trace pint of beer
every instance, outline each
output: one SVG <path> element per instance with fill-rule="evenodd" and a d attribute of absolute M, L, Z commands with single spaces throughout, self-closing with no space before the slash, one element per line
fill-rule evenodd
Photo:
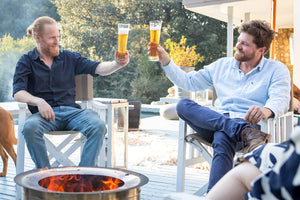
<path fill-rule="evenodd" d="M 163 22 L 155 20 L 157 21 L 150 21 L 150 43 L 149 56 L 149 60 L 152 61 L 159 61 L 159 60 L 157 52 L 157 47 L 159 44 L 161 28 L 161 25 L 162 23 Z"/>
<path fill-rule="evenodd" d="M 128 24 L 118 24 L 118 50 L 117 59 L 124 59 L 125 55 L 126 55 L 127 45 L 128 36 L 129 30 L 130 25 Z"/>

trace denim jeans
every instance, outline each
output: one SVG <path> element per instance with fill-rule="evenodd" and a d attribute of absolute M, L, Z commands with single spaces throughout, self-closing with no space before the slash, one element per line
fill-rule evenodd
<path fill-rule="evenodd" d="M 231 119 L 227 114 L 221 114 L 209 108 L 200 105 L 193 101 L 189 99 L 183 99 L 178 102 L 177 107 L 177 112 L 178 116 L 182 119 L 194 130 L 203 138 L 208 142 L 212 144 L 213 150 L 213 157 L 210 172 L 209 182 L 208 187 L 208 192 L 233 166 L 233 159 L 236 151 L 241 150 L 242 146 L 242 142 L 240 136 L 240 132 L 246 127 L 252 127 L 257 129 L 261 128 L 257 125 L 251 126 L 245 120 L 238 118 Z"/>
<path fill-rule="evenodd" d="M 37 169 L 46 167 L 51 168 L 49 161 L 45 144 L 43 137 L 44 133 L 52 131 L 78 131 L 82 133 L 86 137 L 86 141 L 84 145 L 79 166 L 96 166 L 97 162 L 97 158 L 99 154 L 103 141 L 104 137 L 106 133 L 106 127 L 104 122 L 100 120 L 100 119 L 95 111 L 88 109 L 80 109 L 72 107 L 66 106 L 61 106 L 55 107 L 53 109 L 55 116 L 55 122 L 46 120 L 41 117 L 40 113 L 36 113 L 31 115 L 26 121 L 22 132 L 26 141 L 27 147 L 32 159 L 34 162 Z"/>

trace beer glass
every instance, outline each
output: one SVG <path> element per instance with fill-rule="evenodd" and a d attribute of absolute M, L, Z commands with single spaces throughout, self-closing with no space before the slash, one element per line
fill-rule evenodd
<path fill-rule="evenodd" d="M 117 59 L 124 59 L 126 54 L 127 47 L 127 43 L 129 30 L 130 25 L 128 24 L 118 24 L 118 50 Z"/>
<path fill-rule="evenodd" d="M 157 48 L 159 44 L 161 28 L 162 22 L 157 20 L 153 21 L 150 21 L 150 37 L 149 60 L 152 61 L 159 61 L 158 53 L 157 52 Z"/>

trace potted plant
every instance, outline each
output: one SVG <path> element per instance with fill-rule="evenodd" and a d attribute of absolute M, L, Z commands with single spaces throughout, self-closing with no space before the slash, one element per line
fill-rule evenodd
<path fill-rule="evenodd" d="M 198 63 L 203 61 L 203 57 L 198 53 L 196 53 L 195 48 L 196 50 L 196 45 L 192 46 L 193 47 L 186 46 L 186 39 L 183 35 L 179 43 L 177 43 L 170 40 L 172 39 L 167 39 L 165 43 L 164 42 L 165 48 L 165 49 L 169 51 L 168 54 L 172 60 L 173 60 L 176 65 L 180 66 L 181 69 L 187 72 L 193 71 Z M 183 98 L 190 98 L 190 93 L 182 89 L 175 86 L 175 97 L 180 99 Z"/>

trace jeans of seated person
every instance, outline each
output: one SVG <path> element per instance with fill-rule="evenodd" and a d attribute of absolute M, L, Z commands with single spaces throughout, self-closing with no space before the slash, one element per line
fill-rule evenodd
<path fill-rule="evenodd" d="M 200 105 L 193 101 L 189 99 L 183 99 L 178 102 L 177 107 L 177 112 L 178 116 L 182 119 L 195 131 L 203 138 L 208 142 L 212 144 L 213 150 L 213 156 L 207 192 L 233 167 L 233 159 L 236 151 L 241 150 L 242 146 L 240 135 L 241 130 L 247 127 L 252 127 L 257 129 L 261 129 L 259 125 L 250 126 L 247 121 L 239 118 L 233 118 L 228 117 L 228 114 L 221 114 L 209 108 Z"/>
<path fill-rule="evenodd" d="M 105 135 L 107 131 L 106 128 L 105 123 L 100 119 L 95 111 L 88 109 L 80 109 L 72 107 L 66 106 L 61 106 L 55 107 L 53 109 L 55 116 L 55 122 L 46 120 L 41 117 L 39 113 L 36 113 L 30 116 L 29 117 L 24 124 L 23 133 L 27 146 L 27 147 L 32 159 L 34 162 L 37 169 L 47 167 L 51 167 L 49 161 L 45 144 L 43 137 L 45 133 L 52 131 L 78 131 L 86 136 L 86 141 L 84 145 L 79 166 L 96 166 L 97 158 L 99 154 L 103 141 Z"/>

